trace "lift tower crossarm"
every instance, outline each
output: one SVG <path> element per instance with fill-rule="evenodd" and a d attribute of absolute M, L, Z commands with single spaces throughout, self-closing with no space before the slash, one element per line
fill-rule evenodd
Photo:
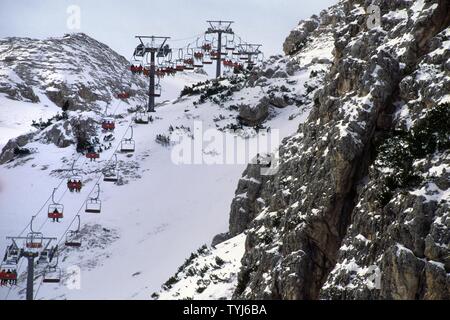
<path fill-rule="evenodd" d="M 27 276 L 26 299 L 28 300 L 33 300 L 34 296 L 33 292 L 34 280 L 34 262 L 35 258 L 39 256 L 39 251 L 47 250 L 51 242 L 57 240 L 57 238 L 51 237 L 38 237 L 42 242 L 46 242 L 45 246 L 42 246 L 39 250 L 27 248 L 21 250 L 21 257 L 26 257 L 28 262 L 27 271 Z M 17 241 L 22 240 L 26 241 L 30 238 L 26 237 L 6 237 L 7 240 L 11 240 L 17 247 Z"/>

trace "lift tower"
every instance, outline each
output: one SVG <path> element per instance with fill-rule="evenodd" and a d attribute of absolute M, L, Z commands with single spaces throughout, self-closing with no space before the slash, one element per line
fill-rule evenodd
<path fill-rule="evenodd" d="M 150 54 L 149 89 L 149 98 L 147 110 L 149 112 L 155 112 L 155 96 L 157 96 L 155 90 L 155 57 L 165 57 L 170 54 L 172 50 L 166 42 L 171 37 L 159 36 L 135 36 L 139 39 L 140 43 L 135 50 L 134 55 L 139 57 L 143 57 Z M 144 43 L 143 39 L 150 39 L 150 42 Z"/>
<path fill-rule="evenodd" d="M 234 34 L 233 30 L 231 28 L 231 24 L 235 23 L 232 21 L 225 21 L 219 20 L 215 21 L 209 20 L 207 22 L 210 26 L 205 33 L 208 34 L 217 34 L 218 39 L 217 50 L 216 73 L 216 78 L 219 78 L 221 75 L 222 53 L 222 34 Z"/>
<path fill-rule="evenodd" d="M 42 251 L 47 251 L 49 247 L 51 242 L 58 240 L 55 238 L 43 237 L 41 233 L 37 232 L 31 232 L 25 237 L 7 237 L 7 239 L 12 241 L 14 246 L 19 249 L 18 242 L 25 241 L 25 245 L 24 248 L 20 249 L 20 258 L 25 257 L 28 263 L 27 270 L 26 300 L 34 300 L 34 267 L 35 259 L 39 256 Z"/>
<path fill-rule="evenodd" d="M 259 44 L 241 43 L 243 44 L 238 45 L 237 49 L 241 57 L 245 57 L 247 64 L 248 68 L 251 69 L 255 64 L 252 57 L 260 55 L 263 52 L 260 50 L 261 44 Z"/>

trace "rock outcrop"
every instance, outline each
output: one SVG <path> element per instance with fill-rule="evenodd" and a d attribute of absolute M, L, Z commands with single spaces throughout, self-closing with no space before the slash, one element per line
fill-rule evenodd
<path fill-rule="evenodd" d="M 280 148 L 280 170 L 264 184 L 242 186 L 242 180 L 237 190 L 251 188 L 258 191 L 258 197 L 243 198 L 240 192 L 233 202 L 230 221 L 230 232 L 235 233 L 247 228 L 246 248 L 234 299 L 449 299 L 449 239 L 448 148 L 436 149 L 417 157 L 410 167 L 422 179 L 409 184 L 391 183 L 392 167 L 385 163 L 377 166 L 383 153 L 389 160 L 397 149 L 388 147 L 391 132 L 401 128 L 412 137 L 413 150 L 420 149 L 421 142 L 415 133 L 425 129 L 432 136 L 440 129 L 447 138 L 450 132 L 428 113 L 438 112 L 439 106 L 448 101 L 448 65 L 449 2 L 437 1 L 377 1 L 382 13 L 381 27 L 367 30 L 364 1 L 344 1 L 299 26 L 287 39 L 284 48 L 287 54 L 301 54 L 302 47 L 329 28 L 334 28 L 335 45 L 333 65 L 326 77 L 325 84 L 315 97 L 315 104 L 308 120 L 293 137 L 284 142 Z M 420 123 L 424 116 L 429 126 Z"/>

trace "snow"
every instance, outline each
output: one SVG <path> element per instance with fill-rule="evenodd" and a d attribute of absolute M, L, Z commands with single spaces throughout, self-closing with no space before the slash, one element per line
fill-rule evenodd
<path fill-rule="evenodd" d="M 179 281 L 169 290 L 160 292 L 159 300 L 176 299 L 183 299 L 190 298 L 202 300 L 215 299 L 222 297 L 230 298 L 237 284 L 237 275 L 241 266 L 241 259 L 245 250 L 245 242 L 246 236 L 241 234 L 220 244 L 207 255 L 201 255 L 193 261 L 192 265 L 198 270 L 208 267 L 213 270 L 207 274 L 206 279 L 204 276 L 198 275 L 183 278 Z M 197 290 L 199 281 L 203 283 L 204 279 L 210 282 L 204 291 L 198 294 Z M 218 267 L 216 261 L 216 256 L 224 261 L 224 265 Z M 181 277 L 184 275 L 178 275 Z"/>
<path fill-rule="evenodd" d="M 189 253 L 211 240 L 213 236 L 227 229 L 229 208 L 238 181 L 246 164 L 206 165 L 174 164 L 170 154 L 174 146 L 164 147 L 154 141 L 157 134 L 168 134 L 169 125 L 193 128 L 195 120 L 201 122 L 205 131 L 230 122 L 236 116 L 232 112 L 210 102 L 194 107 L 192 103 L 196 97 L 176 99 L 184 84 L 196 82 L 205 76 L 184 74 L 179 78 L 169 78 L 164 82 L 166 102 L 158 105 L 154 123 L 146 126 L 134 126 L 134 136 L 136 143 L 136 153 L 130 157 L 123 154 L 118 154 L 119 168 L 132 172 L 122 173 L 126 184 L 120 186 L 101 182 L 102 213 L 98 215 L 84 214 L 84 201 L 95 186 L 96 179 L 101 178 L 100 170 L 114 154 L 112 149 L 102 153 L 100 161 L 91 162 L 82 157 L 77 162 L 75 167 L 82 170 L 85 186 L 79 195 L 66 192 L 64 174 L 58 173 L 59 169 L 68 170 L 77 156 L 72 147 L 61 149 L 35 141 L 26 146 L 38 152 L 20 160 L 0 167 L 0 239 L 21 233 L 30 221 L 31 216 L 38 214 L 33 225 L 47 236 L 57 237 L 59 241 L 64 241 L 62 236 L 78 212 L 81 212 L 82 228 L 100 225 L 119 237 L 98 248 L 64 252 L 65 258 L 60 263 L 64 276 L 64 286 L 41 284 L 42 276 L 36 279 L 37 299 L 149 299 L 151 293 L 158 290 L 163 282 L 171 276 Z M 0 106 L 9 112 L 2 112 L 0 117 L 2 125 L 1 138 L 4 143 L 10 138 L 30 129 L 26 125 L 33 119 L 51 116 L 57 111 L 56 107 L 44 99 L 45 95 L 36 91 L 42 103 L 35 104 L 13 101 L 2 98 Z M 299 123 L 307 118 L 304 113 L 290 121 L 289 117 L 299 110 L 295 107 L 290 106 L 278 111 L 265 125 L 280 129 L 280 139 L 295 132 Z M 50 223 L 46 217 L 47 200 L 41 211 L 37 211 L 49 197 L 53 188 L 58 186 L 55 198 L 65 205 L 65 218 L 59 223 Z M 114 145 L 126 134 L 131 116 L 125 112 L 131 106 L 115 100 L 117 112 L 126 118 L 117 121 Z M 25 263 L 19 271 L 21 275 L 18 287 L 12 289 L 0 288 L 0 298 L 23 299 Z M 81 288 L 76 290 L 67 287 L 68 273 L 75 265 L 81 269 Z M 236 100 L 242 97 L 254 103 L 260 97 L 260 93 L 249 87 L 236 94 Z M 218 122 L 213 119 L 220 114 L 226 115 L 225 119 Z M 1 240 L 1 250 L 5 249 L 7 242 Z M 247 160 L 257 155 L 254 150 Z M 257 139 L 256 135 L 249 135 L 250 139 Z M 214 157 L 221 157 L 223 152 L 219 152 Z M 204 296 L 214 293 L 206 290 Z M 89 111 L 82 116 L 93 115 Z M 210 290 L 226 290 L 218 287 Z M 8 132 L 7 128 L 12 128 L 13 132 Z"/>
<path fill-rule="evenodd" d="M 424 186 L 419 189 L 413 190 L 415 191 L 410 191 L 409 193 L 416 196 L 425 198 L 425 202 L 435 201 L 439 203 L 439 202 L 444 201 L 449 202 L 450 200 L 450 189 L 445 190 L 441 190 L 435 183 L 429 182 L 431 183 L 428 183 Z"/>
<path fill-rule="evenodd" d="M 53 116 L 58 112 L 59 108 L 47 99 L 43 100 L 41 99 L 44 103 L 35 104 L 35 103 L 19 101 L 9 99 L 2 94 L 0 94 L 0 151 L 8 141 L 8 140 L 36 129 L 31 126 L 33 120 L 39 120 L 40 118 L 44 121 Z"/>

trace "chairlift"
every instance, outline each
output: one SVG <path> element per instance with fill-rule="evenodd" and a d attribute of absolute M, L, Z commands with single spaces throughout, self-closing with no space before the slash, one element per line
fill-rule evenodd
<path fill-rule="evenodd" d="M 70 247 L 80 247 L 81 245 L 81 239 L 80 230 L 81 220 L 80 215 L 78 215 L 76 216 L 77 220 L 77 228 L 74 230 L 69 230 L 67 233 L 65 242 L 65 246 Z"/>
<path fill-rule="evenodd" d="M 200 49 L 198 49 L 194 51 L 194 49 L 191 49 L 191 55 L 194 59 L 192 64 L 194 68 L 202 68 L 203 66 L 203 60 L 204 52 Z M 198 39 L 197 40 L 198 42 Z"/>
<path fill-rule="evenodd" d="M 74 160 L 70 169 L 71 173 L 68 179 L 67 178 L 67 182 L 74 181 L 78 181 L 82 182 L 83 181 L 83 177 L 75 172 L 75 163 L 78 161 Z"/>
<path fill-rule="evenodd" d="M 146 50 L 145 45 L 141 43 L 142 44 L 140 44 L 135 48 L 133 56 L 138 57 L 143 57 L 145 54 Z"/>
<path fill-rule="evenodd" d="M 203 60 L 204 53 L 201 51 L 196 51 L 195 50 L 194 55 L 195 60 Z"/>
<path fill-rule="evenodd" d="M 183 49 L 180 48 L 178 51 L 178 57 L 175 61 L 175 67 L 177 71 L 184 71 L 185 69 L 184 57 L 184 53 Z"/>
<path fill-rule="evenodd" d="M 161 68 L 157 68 L 155 71 L 155 75 L 156 75 L 158 79 L 163 78 L 164 78 L 165 74 L 165 71 Z"/>
<path fill-rule="evenodd" d="M 52 264 L 49 263 L 46 267 L 44 271 L 43 278 L 43 283 L 58 283 L 61 281 L 62 271 L 58 266 L 59 254 L 60 253 L 55 253 L 56 257 L 56 261 Z"/>
<path fill-rule="evenodd" d="M 86 158 L 93 160 L 100 158 L 99 152 L 98 154 L 96 151 L 90 151 L 86 153 Z"/>
<path fill-rule="evenodd" d="M 185 65 L 183 59 L 177 59 L 176 62 L 176 67 L 175 65 L 176 71 L 180 72 L 185 70 Z"/>
<path fill-rule="evenodd" d="M 48 263 L 50 259 L 49 260 L 50 253 L 48 249 L 43 249 L 39 254 L 39 255 L 38 259 L 37 264 Z"/>
<path fill-rule="evenodd" d="M 217 50 L 213 50 L 210 52 L 211 60 L 218 60 L 219 58 L 219 51 Z"/>
<path fill-rule="evenodd" d="M 201 48 L 204 52 L 208 52 L 212 50 L 212 41 L 206 39 L 206 35 L 205 34 L 205 38 L 202 44 Z"/>
<path fill-rule="evenodd" d="M 133 139 L 133 128 L 134 127 L 130 126 L 131 134 L 130 138 L 126 138 L 122 139 L 121 144 L 121 152 L 127 153 L 136 151 L 135 150 L 135 142 Z"/>
<path fill-rule="evenodd" d="M 101 201 L 99 200 L 100 192 L 100 188 L 98 182 L 96 185 L 97 189 L 97 191 L 95 197 L 90 195 L 87 201 L 86 202 L 85 212 L 88 213 L 101 213 Z"/>
<path fill-rule="evenodd" d="M 76 161 L 75 159 L 73 163 L 72 162 L 71 173 L 67 181 L 67 185 L 70 190 L 72 191 L 77 188 L 80 188 L 81 190 L 82 184 L 82 178 L 80 175 L 76 174 L 74 168 Z"/>
<path fill-rule="evenodd" d="M 102 129 L 106 131 L 113 131 L 115 128 L 115 119 L 111 117 L 108 116 L 108 105 L 106 105 L 104 115 L 102 119 Z"/>
<path fill-rule="evenodd" d="M 14 244 L 16 243 L 13 243 L 7 247 L 5 255 L 3 262 L 7 264 L 18 264 L 19 258 L 20 260 L 21 253 L 20 249 Z"/>
<path fill-rule="evenodd" d="M 186 54 L 184 56 L 183 61 L 185 65 L 185 69 L 188 70 L 193 70 L 194 68 L 194 60 L 193 51 L 190 47 L 189 49 L 189 44 L 186 50 Z"/>
<path fill-rule="evenodd" d="M 0 280 L 3 281 L 10 283 L 8 284 L 16 285 L 17 279 L 17 271 L 18 267 L 17 264 L 13 264 L 3 263 L 0 266 Z"/>
<path fill-rule="evenodd" d="M 102 120 L 102 129 L 106 131 L 113 131 L 115 128 L 115 120 L 113 118 L 109 117 L 104 117 Z"/>
<path fill-rule="evenodd" d="M 176 68 L 175 64 L 174 63 L 170 61 L 166 61 L 166 73 L 169 75 L 175 75 L 177 71 Z"/>
<path fill-rule="evenodd" d="M 226 39 L 226 43 L 225 46 L 226 50 L 230 50 L 231 51 L 235 50 L 235 37 L 234 32 L 231 36 L 227 35 Z"/>
<path fill-rule="evenodd" d="M 60 283 L 61 279 L 62 272 L 60 268 L 56 266 L 52 266 L 48 265 L 44 271 L 43 279 L 43 283 Z"/>
<path fill-rule="evenodd" d="M 38 249 L 42 248 L 43 244 L 43 234 L 40 232 L 29 232 L 26 238 L 26 248 L 31 249 Z"/>
<path fill-rule="evenodd" d="M 166 44 L 157 51 L 157 57 L 165 57 L 169 56 L 171 59 L 172 50 L 168 44 Z"/>
<path fill-rule="evenodd" d="M 257 55 L 257 58 L 256 59 L 258 63 L 260 63 L 264 62 L 264 56 L 263 52 L 259 52 Z"/>
<path fill-rule="evenodd" d="M 202 63 L 206 65 L 210 65 L 213 64 L 212 57 L 211 59 L 211 54 L 209 52 L 205 52 L 203 58 Z"/>
<path fill-rule="evenodd" d="M 138 110 L 135 117 L 134 122 L 137 124 L 148 124 L 149 122 L 149 116 L 148 112 L 147 112 L 143 110 Z"/>
<path fill-rule="evenodd" d="M 33 228 L 33 224 L 35 217 L 36 216 L 32 216 L 30 224 L 30 231 L 27 236 L 25 242 L 25 244 L 26 248 L 31 249 L 41 249 L 43 245 L 43 234 L 40 232 L 35 232 Z"/>
<path fill-rule="evenodd" d="M 160 84 L 159 83 L 154 85 L 154 93 L 149 93 L 150 96 L 156 97 L 160 97 L 161 95 L 162 89 Z"/>
<path fill-rule="evenodd" d="M 128 92 L 122 92 L 117 95 L 118 99 L 125 100 L 129 98 L 130 98 L 130 93 Z"/>
<path fill-rule="evenodd" d="M 57 189 L 58 188 L 54 188 L 52 195 L 52 202 L 48 207 L 48 218 L 58 221 L 58 220 L 63 218 L 63 216 L 64 206 L 61 204 L 56 202 L 54 198 L 55 193 Z"/>
<path fill-rule="evenodd" d="M 114 154 L 115 158 L 115 161 L 113 166 L 110 166 L 104 170 L 103 174 L 104 176 L 103 181 L 108 182 L 117 182 L 119 178 L 117 167 L 117 154 Z"/>

